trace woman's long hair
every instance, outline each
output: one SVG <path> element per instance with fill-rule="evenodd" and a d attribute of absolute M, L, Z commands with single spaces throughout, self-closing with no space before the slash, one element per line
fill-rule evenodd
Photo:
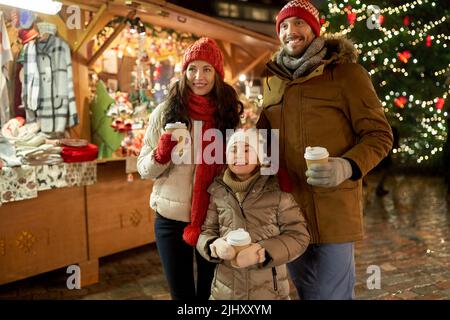
<path fill-rule="evenodd" d="M 244 107 L 233 87 L 223 81 L 216 71 L 214 87 L 208 95 L 212 100 L 212 102 L 217 109 L 217 111 L 214 116 L 215 118 L 215 128 L 220 130 L 225 138 L 225 129 L 234 129 L 239 126 L 240 117 L 243 112 Z M 168 104 L 167 108 L 164 114 L 164 128 L 167 123 L 182 122 L 186 124 L 189 128 L 192 126 L 188 112 L 189 95 L 190 89 L 187 84 L 186 74 L 184 72 L 182 78 L 174 83 L 169 90 L 169 92 L 166 103 Z"/>

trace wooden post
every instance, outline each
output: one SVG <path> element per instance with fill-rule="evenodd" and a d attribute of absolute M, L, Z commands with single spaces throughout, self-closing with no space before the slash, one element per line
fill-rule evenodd
<path fill-rule="evenodd" d="M 89 60 L 87 64 L 89 65 L 87 66 L 92 66 L 103 53 L 108 49 L 111 44 L 120 34 L 124 29 L 126 26 L 126 20 L 124 20 L 120 25 L 116 27 L 113 33 L 105 42 L 100 49 L 97 50 L 94 54 Z M 126 19 L 130 19 L 134 17 L 136 15 L 136 11 L 134 10 L 127 15 Z"/>
<path fill-rule="evenodd" d="M 90 119 L 90 99 L 89 76 L 89 71 L 85 57 L 88 55 L 87 50 L 87 46 L 83 46 L 77 51 L 72 51 L 72 67 L 73 73 L 74 89 L 79 119 L 79 123 L 80 124 L 69 130 L 71 137 L 91 140 Z M 69 40 L 73 45 L 77 39 L 79 39 L 83 31 L 81 30 L 73 30 L 69 35 Z M 82 24 L 84 24 L 84 14 L 82 14 Z"/>
<path fill-rule="evenodd" d="M 262 63 L 264 59 L 265 59 L 269 56 L 271 52 L 270 51 L 266 51 L 255 60 L 242 70 L 241 69 L 240 74 L 244 74 L 250 71 L 254 68 L 260 63 Z M 232 79 L 231 84 L 233 84 L 238 81 L 239 77 L 239 74 Z"/>
<path fill-rule="evenodd" d="M 88 28 L 78 37 L 74 41 L 74 52 L 76 52 L 88 41 L 97 33 L 111 20 L 113 16 L 107 12 L 107 5 L 103 4 L 98 11 L 88 26 Z"/>
<path fill-rule="evenodd" d="M 81 270 L 81 287 L 85 287 L 99 282 L 99 260 L 97 259 L 93 259 L 91 260 L 85 261 L 78 263 L 79 266 Z"/>

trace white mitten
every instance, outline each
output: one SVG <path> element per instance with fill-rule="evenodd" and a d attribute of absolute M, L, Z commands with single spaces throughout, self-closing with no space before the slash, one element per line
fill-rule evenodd
<path fill-rule="evenodd" d="M 210 246 L 211 255 L 213 258 L 217 258 L 225 260 L 230 260 L 234 258 L 235 256 L 235 251 L 233 247 L 227 243 L 227 241 L 223 238 L 217 238 Z"/>
<path fill-rule="evenodd" d="M 334 187 L 339 185 L 343 182 L 348 179 L 352 176 L 352 168 L 350 163 L 348 160 L 341 158 L 330 157 L 328 163 L 324 164 L 312 164 L 306 172 L 307 179 L 307 183 L 314 186 L 325 187 Z"/>

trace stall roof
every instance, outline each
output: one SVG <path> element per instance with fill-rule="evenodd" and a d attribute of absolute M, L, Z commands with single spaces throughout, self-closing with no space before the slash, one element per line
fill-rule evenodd
<path fill-rule="evenodd" d="M 134 1 L 116 0 L 58 0 L 67 5 L 78 5 L 83 9 L 95 12 L 101 10 L 102 6 L 106 5 L 108 12 L 117 16 L 126 16 L 128 12 L 134 9 L 143 21 L 163 27 L 170 28 L 180 31 L 189 32 L 197 35 L 206 36 L 219 40 L 231 43 L 238 46 L 251 48 L 249 51 L 253 52 L 257 57 L 266 50 L 275 51 L 279 44 L 277 39 L 240 27 L 219 20 L 181 7 L 161 0 L 138 0 Z"/>

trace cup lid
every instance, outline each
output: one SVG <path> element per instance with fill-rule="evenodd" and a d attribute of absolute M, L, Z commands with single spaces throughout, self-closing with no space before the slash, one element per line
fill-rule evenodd
<path fill-rule="evenodd" d="M 227 236 L 227 240 L 228 244 L 238 246 L 246 245 L 251 243 L 251 238 L 249 233 L 242 228 L 239 228 L 239 229 L 229 232 Z"/>
<path fill-rule="evenodd" d="M 166 130 L 169 129 L 185 129 L 187 128 L 186 124 L 185 124 L 181 122 L 176 122 L 174 123 L 170 123 L 166 124 L 165 128 Z"/>
<path fill-rule="evenodd" d="M 305 151 L 304 157 L 308 160 L 317 160 L 321 159 L 326 158 L 330 155 L 329 154 L 326 148 L 322 147 L 310 147 L 308 146 Z"/>

